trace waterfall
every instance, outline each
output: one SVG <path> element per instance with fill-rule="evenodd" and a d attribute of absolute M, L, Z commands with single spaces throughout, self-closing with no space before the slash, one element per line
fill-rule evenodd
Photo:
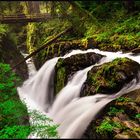
<path fill-rule="evenodd" d="M 100 110 L 107 104 L 116 98 L 140 87 L 139 83 L 137 84 L 135 79 L 128 84 L 117 93 L 110 95 L 99 94 L 91 96 L 85 97 L 79 97 L 80 92 L 81 88 L 87 77 L 87 73 L 91 68 L 95 66 L 100 65 L 106 62 L 109 62 L 118 57 L 127 57 L 135 61 L 140 62 L 140 56 L 134 56 L 130 53 L 124 54 L 121 52 L 107 52 L 101 51 L 97 49 L 88 49 L 90 50 L 83 51 L 79 50 L 75 50 L 68 54 L 62 57 L 57 57 L 47 61 L 40 69 L 39 71 L 29 75 L 29 79 L 23 83 L 22 87 L 17 88 L 21 100 L 26 100 L 28 110 L 29 109 L 35 109 L 47 115 L 53 119 L 55 123 L 59 124 L 58 131 L 60 138 L 80 138 L 86 129 L 89 124 L 95 117 Z M 54 69 L 57 62 L 59 58 L 65 58 L 75 54 L 82 53 L 86 53 L 88 52 L 92 52 L 104 55 L 107 57 L 102 58 L 99 63 L 79 71 L 74 74 L 72 78 L 67 84 L 59 93 L 54 100 L 53 93 L 53 89 Z"/>
<path fill-rule="evenodd" d="M 53 83 L 54 75 L 54 69 L 57 62 L 59 58 L 66 58 L 76 54 L 82 53 L 83 54 L 89 52 L 93 52 L 93 50 L 88 50 L 84 51 L 80 50 L 73 50 L 73 51 L 69 53 L 62 57 L 57 57 L 47 61 L 40 69 L 38 72 L 33 75 L 30 76 L 29 79 L 24 82 L 22 87 L 18 87 L 17 89 L 19 94 L 19 96 L 24 96 L 20 94 L 23 93 L 25 93 L 27 97 L 28 95 L 32 100 L 36 102 L 37 106 L 42 110 L 47 111 L 51 104 L 53 100 L 53 87 L 54 87 Z M 27 62 L 28 68 L 30 63 L 28 63 L 29 61 L 28 59 Z M 33 71 L 34 72 L 35 70 L 33 66 L 33 70 L 31 72 Z"/>
<path fill-rule="evenodd" d="M 107 58 L 103 58 L 98 62 L 99 63 L 92 66 L 89 66 L 89 67 L 79 71 L 73 76 L 72 80 L 70 80 L 67 84 L 59 93 L 56 98 L 56 99 L 53 104 L 51 108 L 50 109 L 50 114 L 54 120 L 54 116 L 58 117 L 57 116 L 57 113 L 64 107 L 68 104 L 73 100 L 74 100 L 79 97 L 79 96 L 81 89 L 81 88 L 87 77 L 87 72 L 94 66 L 98 66 L 106 62 L 108 62 L 108 59 Z"/>
<path fill-rule="evenodd" d="M 79 98 L 75 101 L 70 103 L 62 109 L 61 108 L 61 112 L 59 112 L 54 120 L 56 123 L 60 124 L 60 127 L 58 129 L 59 135 L 60 133 L 61 138 L 80 138 L 84 132 L 91 121 L 94 120 L 94 119 L 101 109 L 108 103 L 120 96 L 140 87 L 140 83 L 138 86 L 135 78 L 134 80 L 127 85 L 121 90 L 117 93 L 113 95 L 109 95 L 99 94 L 92 96 L 85 97 Z"/>
<path fill-rule="evenodd" d="M 26 61 L 27 66 L 28 70 L 28 74 L 30 78 L 31 77 L 33 76 L 37 73 L 36 68 L 33 62 L 33 58 L 32 57 L 27 60 Z M 28 56 L 30 54 L 23 53 L 21 50 L 20 52 L 24 57 L 24 58 Z"/>

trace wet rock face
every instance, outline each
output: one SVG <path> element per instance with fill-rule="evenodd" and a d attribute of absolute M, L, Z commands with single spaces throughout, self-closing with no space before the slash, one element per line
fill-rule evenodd
<path fill-rule="evenodd" d="M 132 50 L 131 51 L 131 52 L 136 54 L 140 53 L 140 47 L 137 48 Z"/>
<path fill-rule="evenodd" d="M 113 61 L 108 63 L 106 63 L 100 66 L 94 67 L 88 72 L 87 80 L 86 81 L 83 86 L 82 93 L 81 91 L 81 96 L 84 96 L 93 95 L 97 93 L 111 94 L 119 91 L 124 85 L 128 83 L 135 78 L 138 80 L 137 74 L 138 76 L 138 71 L 140 70 L 140 66 L 138 63 L 127 58 L 118 58 Z"/>
<path fill-rule="evenodd" d="M 57 42 L 51 45 L 46 47 L 46 51 L 45 49 L 44 52 L 40 52 L 35 58 L 34 56 L 34 61 L 37 68 L 38 69 L 48 60 L 53 58 L 56 57 L 65 55 L 65 54 L 70 52 L 70 51 L 78 49 L 83 50 L 85 50 L 86 49 L 84 45 L 82 45 L 81 41 L 75 40 L 77 41 L 71 41 Z M 41 61 L 37 61 L 39 60 L 41 59 Z"/>
<path fill-rule="evenodd" d="M 55 93 L 58 93 L 64 86 L 67 82 L 68 81 L 71 79 L 73 74 L 79 70 L 81 70 L 98 62 L 99 62 L 99 60 L 104 56 L 94 53 L 88 53 L 84 54 L 79 54 L 73 55 L 70 57 L 64 59 L 60 58 L 57 63 L 55 69 Z"/>
<path fill-rule="evenodd" d="M 115 35 L 110 38 L 112 41 L 109 40 L 109 39 L 105 41 L 106 40 L 102 41 L 97 40 L 97 36 L 96 38 L 95 36 L 87 38 L 87 43 L 86 43 L 88 48 L 96 48 L 100 50 L 107 51 L 115 52 L 119 51 L 126 52 L 131 52 L 136 53 L 134 54 L 140 53 L 140 48 L 139 43 L 134 44 L 136 45 L 132 44 L 130 45 L 128 41 L 126 40 L 125 39 L 123 44 L 116 40 L 120 39 L 119 38 L 119 36 L 117 35 Z M 115 42 L 117 43 L 114 43 Z"/>
<path fill-rule="evenodd" d="M 0 61 L 4 62 L 5 63 L 10 64 L 11 67 L 15 66 L 18 63 L 25 58 L 21 55 L 21 53 L 20 52 L 13 43 L 12 40 L 11 40 L 7 37 L 3 37 L 2 42 L 0 42 Z M 20 76 L 21 79 L 24 80 L 28 78 L 28 73 L 26 63 L 24 62 L 15 69 L 14 72 L 16 72 L 17 75 Z"/>
<path fill-rule="evenodd" d="M 108 104 L 107 104 L 90 124 L 84 133 L 82 137 L 82 138 L 89 139 L 139 139 L 140 137 L 140 103 L 139 105 L 140 97 L 140 89 L 136 90 L 128 93 L 112 101 Z M 113 94 L 114 92 L 118 92 L 125 84 L 130 82 L 130 81 L 135 78 L 138 82 L 138 73 L 140 69 L 140 67 L 138 63 L 131 60 L 127 58 L 121 58 L 94 68 L 89 71 L 87 80 L 84 85 L 81 95 L 82 96 L 86 96 L 100 93 L 109 94 Z M 96 84 L 97 84 L 99 85 L 98 89 Z"/>
<path fill-rule="evenodd" d="M 97 120 L 92 121 L 86 130 L 82 137 L 82 138 L 95 139 L 118 139 L 139 139 L 140 137 L 140 115 L 139 117 L 140 112 L 140 108 L 137 102 L 135 101 L 137 97 L 137 93 L 132 99 L 131 93 L 133 92 L 128 93 L 128 94 L 118 98 L 108 104 L 100 113 L 96 119 Z M 140 91 L 139 94 L 140 96 Z"/>

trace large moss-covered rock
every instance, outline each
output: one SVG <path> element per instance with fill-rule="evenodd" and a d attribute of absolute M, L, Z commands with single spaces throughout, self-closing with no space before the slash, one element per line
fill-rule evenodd
<path fill-rule="evenodd" d="M 134 98 L 133 99 L 126 96 L 132 95 L 131 94 L 131 92 L 128 94 L 118 98 L 111 102 L 98 114 L 98 118 L 90 123 L 90 124 L 83 135 L 82 138 L 97 139 L 139 139 L 140 137 L 140 108 Z"/>
<path fill-rule="evenodd" d="M 87 48 L 84 48 L 84 44 L 83 46 L 82 44 L 79 40 L 75 40 L 73 41 L 63 41 L 55 42 L 55 43 L 51 45 L 46 47 L 46 49 L 42 52 L 41 52 L 35 57 L 34 58 L 35 64 L 38 70 L 48 59 L 50 59 L 56 57 L 65 55 L 65 54 L 70 52 L 70 51 L 78 49 L 83 50 Z M 40 60 L 42 61 L 37 61 Z"/>
<path fill-rule="evenodd" d="M 58 93 L 70 79 L 75 72 L 79 70 L 81 70 L 98 62 L 103 56 L 95 53 L 90 52 L 92 53 L 81 54 L 71 55 L 73 56 L 64 59 L 62 58 L 59 59 L 56 65 L 55 70 L 55 93 Z"/>
<path fill-rule="evenodd" d="M 95 139 L 138 139 L 140 138 L 140 108 L 139 104 L 140 90 L 138 89 L 137 89 L 122 96 L 112 101 L 101 110 L 101 111 L 96 117 L 90 124 L 83 135 L 82 138 Z M 135 78 L 139 82 L 138 78 L 139 74 L 138 73 L 140 69 L 140 65 L 136 62 L 127 58 L 120 58 L 113 61 L 91 69 L 91 71 L 89 71 L 87 80 L 84 85 L 83 89 L 81 93 L 81 96 L 86 96 L 100 93 L 109 94 L 114 94 L 112 93 L 117 92 L 124 86 L 128 83 Z"/>
<path fill-rule="evenodd" d="M 128 83 L 134 78 L 138 79 L 137 75 L 140 68 L 140 65 L 136 62 L 127 58 L 118 58 L 112 61 L 113 62 L 106 63 L 100 66 L 94 67 L 88 72 L 88 74 L 86 82 L 84 84 L 83 89 L 81 93 L 81 96 L 93 95 L 97 93 L 111 94 L 119 91 L 124 85 Z"/>

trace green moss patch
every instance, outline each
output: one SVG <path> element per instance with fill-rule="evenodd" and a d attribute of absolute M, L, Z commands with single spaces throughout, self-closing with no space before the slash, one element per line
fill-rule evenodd
<path fill-rule="evenodd" d="M 97 93 L 101 93 L 112 94 L 112 93 L 117 92 L 126 84 L 132 80 L 132 79 L 137 77 L 137 74 L 140 67 L 138 63 L 134 61 L 127 58 L 118 58 L 112 61 L 113 62 L 106 63 L 102 65 L 97 67 L 93 67 L 88 73 L 88 77 L 86 82 L 85 83 L 86 87 L 83 92 L 84 94 L 85 95 L 89 95 Z"/>

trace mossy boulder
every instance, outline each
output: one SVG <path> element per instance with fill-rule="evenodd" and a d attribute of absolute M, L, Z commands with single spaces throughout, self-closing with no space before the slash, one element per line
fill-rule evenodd
<path fill-rule="evenodd" d="M 97 93 L 111 94 L 119 91 L 124 85 L 128 83 L 135 78 L 138 80 L 137 74 L 140 69 L 140 65 L 136 62 L 128 58 L 118 58 L 112 61 L 113 62 L 106 63 L 100 66 L 93 67 L 88 73 L 87 79 L 83 86 L 83 89 L 81 93 L 81 96 L 84 96 L 93 95 Z"/>
<path fill-rule="evenodd" d="M 135 101 L 140 107 L 140 89 L 135 89 L 137 90 L 132 91 L 128 94 L 125 95 L 126 97 L 131 98 L 134 100 L 135 100 Z"/>
<path fill-rule="evenodd" d="M 136 54 L 139 53 L 140 53 L 140 45 L 138 48 L 131 50 L 131 52 Z"/>
<path fill-rule="evenodd" d="M 95 53 L 90 52 L 92 53 L 80 54 L 73 55 L 69 57 L 64 59 L 65 58 L 60 58 L 57 63 L 55 69 L 55 93 L 58 93 L 72 77 L 72 76 L 76 71 L 81 70 L 98 62 L 103 56 Z"/>
<path fill-rule="evenodd" d="M 139 102 L 140 90 L 138 89 L 133 91 L 132 91 L 112 101 L 104 107 L 96 117 L 90 124 L 84 133 L 82 137 L 82 138 L 89 139 L 139 139 L 140 137 L 140 111 Z M 91 69 L 91 71 L 89 71 L 87 80 L 84 85 L 83 89 L 82 96 L 86 96 L 101 93 L 108 94 L 112 94 L 119 91 L 126 84 L 130 82 L 130 81 L 135 78 L 139 83 L 138 77 L 138 73 L 140 68 L 138 63 L 134 61 L 127 58 L 118 58 L 113 61 Z"/>
<path fill-rule="evenodd" d="M 128 97 L 127 98 L 125 94 L 123 97 L 120 97 L 111 102 L 103 109 L 102 110 L 96 119 L 97 120 L 93 120 L 88 127 L 82 137 L 82 138 L 95 139 L 135 139 L 139 139 L 140 137 L 140 108 L 138 104 L 136 103 L 134 97 L 133 99 Z M 126 94 L 129 95 L 130 95 L 130 93 Z"/>
<path fill-rule="evenodd" d="M 78 49 L 83 50 L 85 50 L 86 49 L 84 45 L 83 46 L 80 40 L 74 40 L 72 41 L 60 41 L 56 42 L 53 44 L 49 46 L 47 46 L 45 50 L 41 52 L 35 57 L 34 58 L 35 64 L 38 70 L 48 59 L 52 59 L 52 58 L 65 55 L 65 54 L 70 52 L 70 51 Z M 39 60 L 41 61 L 38 61 Z"/>

